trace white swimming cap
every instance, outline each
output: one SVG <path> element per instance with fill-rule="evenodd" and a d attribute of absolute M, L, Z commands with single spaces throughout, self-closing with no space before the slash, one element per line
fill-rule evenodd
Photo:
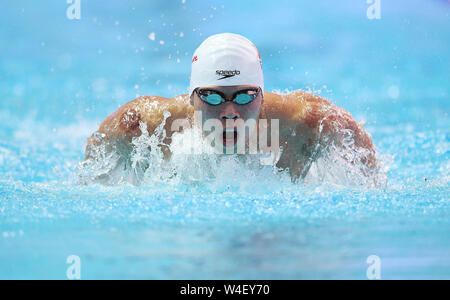
<path fill-rule="evenodd" d="M 190 86 L 189 89 L 189 95 L 191 95 L 194 89 L 198 87 L 219 86 L 250 85 L 255 85 L 260 87 L 264 92 L 264 83 L 261 58 L 257 49 L 251 41 L 241 35 L 229 33 L 224 33 L 215 35 L 209 37 L 198 47 L 193 56 L 192 62 Z"/>

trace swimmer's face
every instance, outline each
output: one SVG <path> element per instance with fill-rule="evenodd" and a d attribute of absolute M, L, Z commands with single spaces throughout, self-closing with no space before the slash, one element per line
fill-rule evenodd
<path fill-rule="evenodd" d="M 224 95 L 227 101 L 218 105 L 213 105 L 209 104 L 200 98 L 197 92 L 193 93 L 190 99 L 195 111 L 201 111 L 202 120 L 202 124 L 211 119 L 219 120 L 222 124 L 223 128 L 229 130 L 234 127 L 229 120 L 238 120 L 251 124 L 253 120 L 256 123 L 259 117 L 261 106 L 264 102 L 263 95 L 263 91 L 256 86 L 252 85 L 240 85 L 238 86 L 231 86 L 223 87 L 219 86 L 209 87 L 201 87 L 196 90 L 200 91 L 205 90 L 212 91 L 216 91 L 220 94 Z M 256 90 L 257 94 L 256 98 L 248 104 L 238 104 L 230 101 L 236 93 L 249 91 L 250 94 L 252 90 Z M 227 134 L 223 141 L 225 146 L 234 146 L 237 141 L 236 133 L 233 140 L 232 135 Z M 248 142 L 249 137 L 246 133 L 245 141 Z M 249 129 L 251 133 L 256 128 L 254 127 Z"/>

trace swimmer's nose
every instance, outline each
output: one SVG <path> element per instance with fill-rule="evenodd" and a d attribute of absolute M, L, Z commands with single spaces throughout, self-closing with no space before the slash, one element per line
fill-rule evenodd
<path fill-rule="evenodd" d="M 239 112 L 236 108 L 234 103 L 226 103 L 224 108 L 220 114 L 220 119 L 224 120 L 229 119 L 236 120 L 240 118 L 241 117 Z"/>

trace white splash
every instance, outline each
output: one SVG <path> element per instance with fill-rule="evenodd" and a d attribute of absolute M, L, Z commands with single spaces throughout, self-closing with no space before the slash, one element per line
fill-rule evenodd
<path fill-rule="evenodd" d="M 208 184 L 208 188 L 212 190 L 219 190 L 231 186 L 245 189 L 254 185 L 267 185 L 271 186 L 291 184 L 288 170 L 280 170 L 274 165 L 268 165 L 260 163 L 266 158 L 262 155 L 217 155 L 214 148 L 203 139 L 199 130 L 190 128 L 182 133 L 173 133 L 171 145 L 165 144 L 166 134 L 164 126 L 171 113 L 165 112 L 163 121 L 151 136 L 148 132 L 146 124 L 140 123 L 142 135 L 133 139 L 131 144 L 116 142 L 112 144 L 105 143 L 96 149 L 94 157 L 80 164 L 78 171 L 79 184 L 99 183 L 113 185 L 127 183 L 153 186 L 157 184 L 183 185 L 194 186 L 198 184 Z M 340 185 L 354 185 L 372 187 L 384 186 L 386 182 L 385 172 L 368 170 L 360 159 L 365 156 L 352 148 L 353 140 L 350 133 L 344 141 L 344 148 L 339 148 L 332 145 L 328 148 L 328 153 L 311 164 L 308 174 L 300 183 L 311 185 L 333 184 Z M 168 159 L 164 154 L 163 148 L 169 149 L 171 154 Z"/>

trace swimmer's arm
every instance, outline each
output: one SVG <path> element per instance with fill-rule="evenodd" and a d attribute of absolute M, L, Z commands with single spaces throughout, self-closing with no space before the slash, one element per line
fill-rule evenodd
<path fill-rule="evenodd" d="M 165 128 L 169 129 L 173 119 L 180 118 L 187 118 L 190 112 L 188 101 L 183 101 L 184 95 L 170 99 L 161 97 L 143 96 L 138 98 L 127 103 L 106 118 L 95 133 L 88 139 L 85 154 L 85 160 L 93 157 L 97 148 L 104 143 L 108 144 L 115 142 L 131 143 L 132 139 L 142 134 L 140 127 L 141 121 L 147 125 L 147 130 L 150 136 L 164 119 L 164 111 L 168 111 L 172 115 L 167 120 Z M 170 133 L 167 129 L 168 135 Z"/>
<path fill-rule="evenodd" d="M 121 140 L 130 141 L 135 136 L 139 136 L 141 133 L 139 126 L 139 122 L 142 116 L 140 112 L 140 108 L 147 99 L 143 97 L 131 101 L 122 106 L 106 118 L 101 124 L 98 130 L 88 138 L 85 154 L 85 159 L 91 158 L 94 154 L 95 150 L 102 144 Z M 161 99 L 155 99 L 158 101 Z"/>
<path fill-rule="evenodd" d="M 350 149 L 357 152 L 363 164 L 372 170 L 377 167 L 376 156 L 376 150 L 371 137 L 366 131 L 361 123 L 358 123 L 348 111 L 331 103 L 327 99 L 309 94 L 311 96 L 306 98 L 308 107 L 306 121 L 309 127 L 313 128 L 319 142 L 321 150 L 327 150 L 327 148 L 333 145 L 341 149 Z"/>
<path fill-rule="evenodd" d="M 279 99 L 272 97 L 272 106 L 276 108 L 270 113 L 280 119 L 280 145 L 283 146 L 283 153 L 277 165 L 282 168 L 289 168 L 292 178 L 296 179 L 305 177 L 312 163 L 325 153 L 328 148 L 333 144 L 340 148 L 348 147 L 347 142 L 349 133 L 352 133 L 354 144 L 350 146 L 355 150 L 361 153 L 363 157 L 362 162 L 370 169 L 376 168 L 376 151 L 370 136 L 364 129 L 362 125 L 358 124 L 350 114 L 343 109 L 332 104 L 324 98 L 301 91 L 297 91 L 290 94 L 283 96 Z"/>

